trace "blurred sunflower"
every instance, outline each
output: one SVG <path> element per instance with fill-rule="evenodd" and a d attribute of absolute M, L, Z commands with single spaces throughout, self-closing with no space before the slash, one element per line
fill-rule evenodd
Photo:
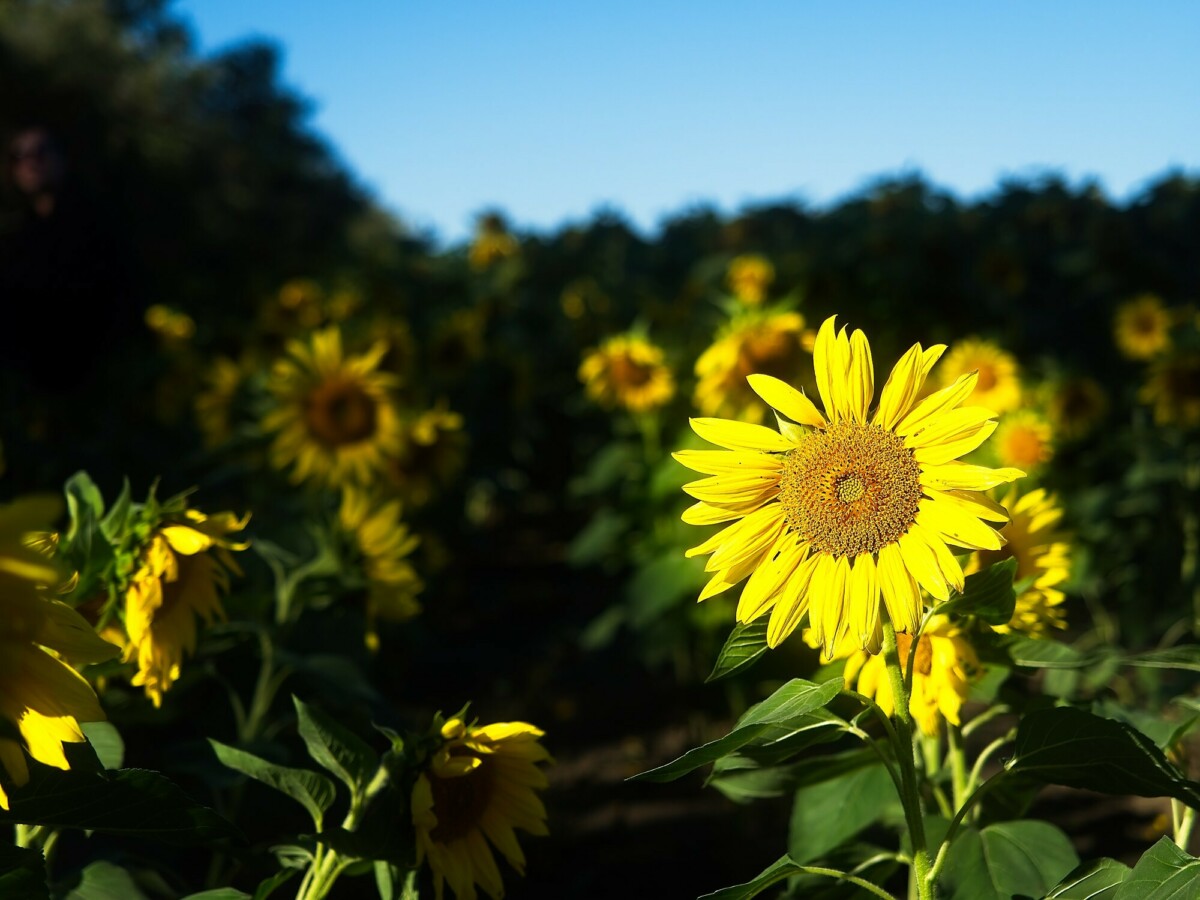
<path fill-rule="evenodd" d="M 388 346 L 380 341 L 361 356 L 343 356 L 340 332 L 334 327 L 312 333 L 310 342 L 292 341 L 288 346 L 289 356 L 276 362 L 267 385 L 280 406 L 265 417 L 263 427 L 266 432 L 277 432 L 271 449 L 272 464 L 282 470 L 294 465 L 290 480 L 299 483 L 309 478 L 323 485 L 340 486 L 351 482 L 368 483 L 383 466 L 386 454 L 399 452 L 402 441 L 400 422 L 388 393 L 396 385 L 394 376 L 376 370 Z"/>
<path fill-rule="evenodd" d="M 276 294 L 263 304 L 261 311 L 261 323 L 265 332 L 276 335 L 287 335 L 317 327 L 323 323 L 325 317 L 324 306 L 324 291 L 316 281 L 306 278 L 297 278 L 284 283 Z"/>
<path fill-rule="evenodd" d="M 128 636 L 124 659 L 137 662 L 138 670 L 130 683 L 143 687 L 156 708 L 162 705 L 162 696 L 179 677 L 183 658 L 195 651 L 197 633 L 196 616 L 209 623 L 226 618 L 219 594 L 228 590 L 230 573 L 242 574 L 230 552 L 244 550 L 249 544 L 233 542 L 230 536 L 244 528 L 249 517 L 240 520 L 229 511 L 209 516 L 190 508 L 180 516 L 167 518 L 154 529 L 138 554 L 137 565 L 125 593 L 124 625 Z"/>
<path fill-rule="evenodd" d="M 423 506 L 433 498 L 439 489 L 451 483 L 465 462 L 467 442 L 462 415 L 448 409 L 443 401 L 434 407 L 423 411 L 408 419 L 403 428 L 404 440 L 399 451 L 385 460 L 385 474 L 398 491 L 414 506 Z"/>
<path fill-rule="evenodd" d="M 1151 359 L 1168 349 L 1171 342 L 1170 333 L 1172 315 L 1159 297 L 1153 294 L 1142 294 L 1118 307 L 1114 319 L 1113 328 L 1114 338 L 1119 351 L 1127 358 L 1137 360 Z"/>
<path fill-rule="evenodd" d="M 232 411 L 235 398 L 244 381 L 245 373 L 242 366 L 233 360 L 222 356 L 215 359 L 205 375 L 205 385 L 194 401 L 195 419 L 204 439 L 205 446 L 211 449 L 225 443 L 232 434 Z"/>
<path fill-rule="evenodd" d="M 59 585 L 62 576 L 46 555 L 28 540 L 32 532 L 44 534 L 61 506 L 56 499 L 35 497 L 20 499 L 0 509 L 0 615 L 4 623 L 0 631 L 0 741 L 0 809 L 10 809 L 7 787 L 20 787 L 30 780 L 25 752 L 41 763 L 66 770 L 69 766 L 62 743 L 78 743 L 86 740 L 79 723 L 106 719 L 92 687 L 65 660 L 80 664 L 101 662 L 119 655 L 120 649 L 102 640 L 79 614 L 61 602 L 47 597 L 45 592 Z"/>
<path fill-rule="evenodd" d="M 599 347 L 586 352 L 578 371 L 578 378 L 584 383 L 588 397 L 604 408 L 620 407 L 634 413 L 647 413 L 655 411 L 670 401 L 675 393 L 675 382 L 671 370 L 664 362 L 664 355 L 662 349 L 637 335 L 629 333 L 609 337 Z"/>
<path fill-rule="evenodd" d="M 1040 414 L 1032 410 L 1021 410 L 1004 416 L 997 430 L 992 446 L 1001 465 L 1020 468 L 1028 472 L 1034 471 L 1052 459 L 1054 454 L 1053 431 L 1048 421 Z"/>
<path fill-rule="evenodd" d="M 1000 414 L 1017 408 L 1021 401 L 1021 389 L 1018 366 L 1014 357 L 995 343 L 976 338 L 959 341 L 946 355 L 941 368 L 939 383 L 944 387 L 968 372 L 978 371 L 978 383 L 971 400 Z"/>
<path fill-rule="evenodd" d="M 477 883 L 494 900 L 504 897 L 502 878 L 493 854 L 494 846 L 518 873 L 523 875 L 525 859 L 514 833 L 518 828 L 534 835 L 548 835 L 545 809 L 536 792 L 548 786 L 546 778 L 538 764 L 552 761 L 548 753 L 538 742 L 545 732 L 523 722 L 497 723 L 482 727 L 468 726 L 459 718 L 451 718 L 441 727 L 440 736 L 444 742 L 418 777 L 412 791 L 411 813 L 416 832 L 418 865 L 427 860 L 433 874 L 436 900 L 443 900 L 445 882 L 459 900 L 475 900 Z"/>
<path fill-rule="evenodd" d="M 1076 440 L 1087 436 L 1104 417 L 1108 409 L 1108 398 L 1103 388 L 1094 379 L 1084 377 L 1069 379 L 1057 384 L 1050 392 L 1047 404 L 1048 415 L 1055 433 L 1065 440 Z"/>
<path fill-rule="evenodd" d="M 161 304 L 156 304 L 146 310 L 144 320 L 148 328 L 168 347 L 186 343 L 195 335 L 195 322 L 190 316 L 183 312 Z"/>
<path fill-rule="evenodd" d="M 804 347 L 804 316 L 794 312 L 750 311 L 738 316 L 721 329 L 715 341 L 697 360 L 694 370 L 698 380 L 694 395 L 694 404 L 706 416 L 731 416 L 755 424 L 762 423 L 769 409 L 749 387 L 747 377 L 752 374 L 765 374 L 790 382 L 799 381 L 809 352 Z"/>
<path fill-rule="evenodd" d="M 1009 522 L 1000 530 L 1007 543 L 998 550 L 975 552 L 964 570 L 969 574 L 1009 558 L 1017 559 L 1016 583 L 1029 583 L 1018 595 L 1014 614 L 1009 624 L 993 628 L 1002 633 L 1017 631 L 1039 638 L 1047 635 L 1052 628 L 1065 629 L 1067 624 L 1062 606 L 1065 596 L 1059 587 L 1070 575 L 1071 547 L 1066 536 L 1059 531 L 1063 511 L 1056 497 L 1040 488 L 1021 495 L 1013 486 L 1000 502 L 1009 514 Z"/>
<path fill-rule="evenodd" d="M 762 304 L 775 277 L 775 270 L 770 261 L 761 255 L 753 254 L 745 254 L 735 257 L 729 264 L 726 275 L 726 281 L 734 296 L 745 305 L 754 307 Z"/>
<path fill-rule="evenodd" d="M 1200 355 L 1188 353 L 1165 356 L 1152 362 L 1146 381 L 1139 393 L 1139 400 L 1153 408 L 1155 422 L 1160 425 L 1173 425 L 1189 429 L 1200 424 Z"/>
<path fill-rule="evenodd" d="M 363 561 L 363 570 L 368 584 L 366 614 L 367 625 L 366 642 L 371 650 L 379 648 L 376 620 L 404 621 L 418 614 L 422 608 L 416 598 L 424 586 L 408 558 L 421 540 L 411 533 L 401 519 L 402 505 L 399 500 L 381 501 L 363 490 L 348 486 L 344 492 L 339 512 L 339 524 L 351 537 Z"/>
<path fill-rule="evenodd" d="M 478 224 L 475 237 L 468 253 L 469 267 L 478 271 L 485 270 L 504 260 L 516 255 L 520 248 L 518 241 L 510 234 L 503 218 L 495 213 L 482 216 Z"/>
<path fill-rule="evenodd" d="M 963 585 L 963 573 L 950 548 L 1000 549 L 1001 536 L 984 521 L 1003 522 L 1006 514 L 990 501 L 974 494 L 1021 477 L 1019 469 L 993 469 L 956 462 L 984 442 L 996 427 L 991 409 L 959 406 L 976 389 L 977 373 L 964 374 L 952 385 L 918 401 L 925 379 L 945 348 L 913 346 L 897 363 L 881 392 L 878 408 L 869 416 L 874 389 L 874 371 L 868 342 L 862 331 L 836 333 L 833 316 L 821 325 L 814 350 L 817 387 L 826 412 L 823 416 L 808 397 L 778 379 L 763 375 L 750 375 L 751 387 L 781 415 L 778 432 L 762 426 L 719 419 L 692 419 L 697 434 L 725 451 L 679 451 L 674 456 L 683 464 L 710 477 L 683 486 L 698 502 L 682 515 L 685 522 L 701 525 L 734 522 L 688 552 L 688 556 L 711 554 L 705 570 L 715 573 L 699 597 L 703 601 L 749 577 L 736 610 L 738 622 L 750 622 L 770 610 L 767 641 L 774 648 L 799 625 L 806 612 L 818 643 L 828 650 L 847 635 L 861 647 L 878 645 L 881 601 L 897 631 L 916 632 L 923 606 L 919 586 L 942 602 Z"/>

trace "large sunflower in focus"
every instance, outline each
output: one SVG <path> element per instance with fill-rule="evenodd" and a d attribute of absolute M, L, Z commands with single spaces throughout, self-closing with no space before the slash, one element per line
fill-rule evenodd
<path fill-rule="evenodd" d="M 436 900 L 442 900 L 447 881 L 458 900 L 476 900 L 476 883 L 495 900 L 504 896 L 502 879 L 492 851 L 494 846 L 519 874 L 523 874 L 525 860 L 513 830 L 520 829 L 535 835 L 547 835 L 545 809 L 536 792 L 548 784 L 538 764 L 550 761 L 549 753 L 538 742 L 544 732 L 522 722 L 497 723 L 482 727 L 468 726 L 459 718 L 447 720 L 440 733 L 444 743 L 414 784 L 411 807 L 412 820 L 416 830 L 418 863 L 427 859 L 434 878 Z"/>
<path fill-rule="evenodd" d="M 939 383 L 944 386 L 952 383 L 965 374 L 977 371 L 978 379 L 971 400 L 998 413 L 1004 413 L 1017 408 L 1021 402 L 1021 389 L 1018 366 L 1015 358 L 996 344 L 989 341 L 973 338 L 956 343 L 941 364 Z"/>
<path fill-rule="evenodd" d="M 272 463 L 279 469 L 294 467 L 290 477 L 295 483 L 310 479 L 326 485 L 339 486 L 350 482 L 367 483 L 383 466 L 386 455 L 398 452 L 402 441 L 400 423 L 388 393 L 396 384 L 393 376 L 376 370 L 388 347 L 382 341 L 360 356 L 344 356 L 339 330 L 334 327 L 312 333 L 311 342 L 293 341 L 288 346 L 289 355 L 275 364 L 268 386 L 280 406 L 263 420 L 264 430 L 277 433 L 271 448 Z"/>
<path fill-rule="evenodd" d="M 124 619 L 128 640 L 124 660 L 137 662 L 138 670 L 131 683 L 143 687 L 156 707 L 161 705 L 163 695 L 179 677 L 184 656 L 195 652 L 198 616 L 208 624 L 226 618 L 219 594 L 228 589 L 230 573 L 241 574 L 230 552 L 245 549 L 249 544 L 233 542 L 231 535 L 245 528 L 246 519 L 238 520 L 231 512 L 207 516 L 195 510 L 187 510 L 177 521 L 167 520 L 154 530 L 138 556 L 138 566 L 127 588 Z"/>
<path fill-rule="evenodd" d="M 945 348 L 913 346 L 892 369 L 873 414 L 874 370 L 868 342 L 863 332 L 836 332 L 833 316 L 822 325 L 813 348 L 816 379 L 824 414 L 803 394 L 775 377 L 751 375 L 750 386 L 781 415 L 780 432 L 755 424 L 704 418 L 691 420 L 696 434 L 725 450 L 676 452 L 676 460 L 709 477 L 683 486 L 698 502 L 682 515 L 687 523 L 702 525 L 733 522 L 687 553 L 711 555 L 705 568 L 714 575 L 699 597 L 702 601 L 748 578 L 738 605 L 737 620 L 746 623 L 770 611 L 767 642 L 774 648 L 808 616 L 817 642 L 828 651 L 846 635 L 861 647 L 878 645 L 881 604 L 898 631 L 915 632 L 922 613 L 921 587 L 941 602 L 963 587 L 964 574 L 951 548 L 999 550 L 1003 539 L 987 522 L 1005 522 L 1004 510 L 978 493 L 1022 476 L 1018 469 L 994 469 L 957 462 L 987 439 L 996 427 L 995 414 L 985 407 L 960 407 L 976 388 L 977 374 L 971 373 L 918 402 L 925 379 Z"/>
<path fill-rule="evenodd" d="M 588 396 L 596 403 L 606 408 L 620 407 L 634 413 L 652 412 L 671 400 L 675 392 L 675 383 L 671 370 L 664 362 L 664 355 L 661 348 L 634 334 L 622 334 L 608 338 L 601 346 L 586 353 L 578 371 L 578 377 L 584 383 Z"/>
<path fill-rule="evenodd" d="M 757 424 L 764 420 L 768 408 L 747 384 L 747 376 L 758 373 L 793 382 L 799 380 L 808 355 L 805 349 L 804 317 L 798 313 L 761 312 L 751 311 L 738 316 L 719 332 L 716 341 L 696 360 L 695 371 L 698 381 L 694 396 L 694 404 L 705 416 L 729 416 Z"/>

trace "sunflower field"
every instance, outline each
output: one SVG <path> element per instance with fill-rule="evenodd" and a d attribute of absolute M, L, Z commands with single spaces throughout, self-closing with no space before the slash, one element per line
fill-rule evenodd
<path fill-rule="evenodd" d="M 650 237 L 610 213 L 549 233 L 523 233 L 489 210 L 466 245 L 443 248 L 382 211 L 306 123 L 306 102 L 280 82 L 277 50 L 257 42 L 205 57 L 164 3 L 15 0 L 0 7 L 0 85 L 0 123 L 10 155 L 0 203 L 0 292 L 12 314 L 0 360 L 0 898 L 86 900 L 555 897 L 1104 898 L 1200 898 L 1200 264 L 1200 180 L 1163 174 L 1128 204 L 1054 179 L 1006 183 L 968 203 L 919 178 L 885 181 L 820 211 L 785 202 L 725 215 L 701 207 L 674 216 Z"/>

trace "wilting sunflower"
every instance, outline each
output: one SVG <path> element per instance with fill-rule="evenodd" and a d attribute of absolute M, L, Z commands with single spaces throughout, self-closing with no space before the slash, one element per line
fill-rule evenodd
<path fill-rule="evenodd" d="M 977 338 L 972 338 L 957 342 L 946 356 L 941 366 L 939 382 L 941 386 L 947 386 L 968 372 L 978 372 L 978 381 L 971 400 L 998 413 L 1004 413 L 1017 408 L 1021 402 L 1021 389 L 1018 366 L 1014 357 L 995 343 Z"/>
<path fill-rule="evenodd" d="M 1022 410 L 1003 416 L 992 444 L 998 460 L 1002 465 L 1016 467 L 1028 472 L 1034 471 L 1052 459 L 1054 454 L 1053 431 L 1048 421 L 1040 414 L 1032 410 Z"/>
<path fill-rule="evenodd" d="M 1153 407 L 1155 422 L 1161 425 L 1174 425 L 1189 429 L 1200 424 L 1200 356 L 1193 354 L 1176 354 L 1158 359 L 1151 364 L 1147 379 L 1139 394 L 1141 402 Z"/>
<path fill-rule="evenodd" d="M 120 649 L 100 639 L 81 616 L 65 604 L 49 598 L 46 591 L 59 585 L 62 577 L 46 555 L 31 545 L 27 538 L 33 532 L 44 533 L 60 507 L 56 500 L 47 498 L 25 498 L 0 509 L 0 674 L 0 720 L 5 725 L 0 735 L 0 808 L 9 809 L 7 787 L 20 787 L 30 780 L 25 752 L 39 762 L 62 769 L 70 767 L 62 743 L 85 741 L 79 723 L 106 719 L 91 686 L 65 660 L 80 664 L 100 662 L 118 655 Z"/>
<path fill-rule="evenodd" d="M 294 465 L 290 480 L 298 483 L 308 479 L 335 487 L 351 482 L 368 483 L 383 466 L 385 455 L 399 451 L 402 441 L 399 419 L 388 394 L 395 384 L 393 375 L 376 371 L 388 345 L 379 341 L 365 355 L 344 357 L 340 332 L 333 327 L 312 333 L 311 342 L 294 341 L 288 344 L 288 356 L 275 363 L 268 386 L 280 406 L 263 419 L 264 431 L 277 432 L 271 450 L 272 464 L 283 470 Z"/>
<path fill-rule="evenodd" d="M 747 375 L 765 374 L 793 383 L 800 379 L 809 355 L 804 346 L 804 317 L 798 313 L 751 311 L 738 316 L 719 332 L 716 341 L 696 360 L 695 371 L 698 381 L 694 396 L 694 404 L 705 416 L 731 416 L 757 425 L 765 418 L 768 408 L 747 384 Z"/>
<path fill-rule="evenodd" d="M 230 551 L 245 550 L 248 544 L 231 541 L 231 535 L 244 529 L 248 517 L 240 520 L 228 511 L 209 516 L 189 508 L 182 516 L 164 521 L 152 532 L 139 554 L 137 566 L 126 590 L 124 621 L 128 639 L 124 661 L 137 661 L 138 671 L 130 683 L 143 687 L 155 706 L 161 706 L 162 696 L 179 677 L 183 659 L 195 651 L 197 632 L 197 616 L 207 624 L 226 618 L 219 594 L 228 589 L 230 573 L 242 574 Z"/>
<path fill-rule="evenodd" d="M 1114 316 L 1113 329 L 1114 339 L 1119 351 L 1128 359 L 1145 360 L 1153 358 L 1169 348 L 1171 341 L 1170 332 L 1173 316 L 1157 295 L 1143 294 L 1121 305 Z"/>
<path fill-rule="evenodd" d="M 963 573 L 950 548 L 1000 549 L 1001 537 L 986 521 L 1004 522 L 1005 511 L 977 493 L 1022 476 L 1018 469 L 992 469 L 956 461 L 979 446 L 996 428 L 993 411 L 980 407 L 958 407 L 975 389 L 977 374 L 964 374 L 953 384 L 917 402 L 926 376 L 945 348 L 913 346 L 896 365 L 881 392 L 879 407 L 870 415 L 875 375 L 868 342 L 862 331 L 836 333 L 833 316 L 820 327 L 814 350 L 816 380 L 825 415 L 805 395 L 770 375 L 751 375 L 751 387 L 782 415 L 779 432 L 762 426 L 719 419 L 693 419 L 696 434 L 726 450 L 676 452 L 681 463 L 710 477 L 683 486 L 698 502 L 683 514 L 684 521 L 700 525 L 734 522 L 688 552 L 688 556 L 711 554 L 705 570 L 715 573 L 699 597 L 702 601 L 750 577 L 738 604 L 737 620 L 746 623 L 771 610 L 767 641 L 774 648 L 798 626 L 806 613 L 820 645 L 828 650 L 847 634 L 861 647 L 872 645 L 879 630 L 881 599 L 897 631 L 915 632 L 923 609 L 919 586 L 941 602 L 963 587 Z"/>
<path fill-rule="evenodd" d="M 1067 537 L 1058 530 L 1064 513 L 1056 497 L 1040 488 L 1021 495 L 1013 486 L 1001 502 L 1009 516 L 1009 522 L 1000 530 L 1007 542 L 999 551 L 982 551 L 975 553 L 966 568 L 968 574 L 1009 558 L 1017 559 L 1016 583 L 1028 583 L 1018 596 L 1013 617 L 1007 625 L 995 627 L 998 632 L 1018 631 L 1034 637 L 1044 637 L 1053 628 L 1066 629 L 1065 611 L 1062 607 L 1065 597 L 1059 587 L 1070 575 L 1071 547 Z"/>
<path fill-rule="evenodd" d="M 416 598 L 424 586 L 408 558 L 420 541 L 401 520 L 402 505 L 399 500 L 381 501 L 362 490 L 350 487 L 345 490 L 339 512 L 339 524 L 349 534 L 362 557 L 364 574 L 367 581 L 367 646 L 376 650 L 379 643 L 375 623 L 380 618 L 390 621 L 403 621 L 417 615 L 421 608 Z"/>
<path fill-rule="evenodd" d="M 661 348 L 634 334 L 620 334 L 608 338 L 597 348 L 586 353 L 578 371 L 578 377 L 584 383 L 588 397 L 604 408 L 620 407 L 634 413 L 647 413 L 658 409 L 674 398 L 675 384 L 671 370 L 664 362 L 664 355 Z"/>
<path fill-rule="evenodd" d="M 461 719 L 452 718 L 441 728 L 442 745 L 416 780 L 411 801 L 412 820 L 416 830 L 418 864 L 427 859 L 433 875 L 436 898 L 442 900 L 446 882 L 459 900 L 476 900 L 476 883 L 495 900 L 504 896 L 502 878 L 491 848 L 498 850 L 518 873 L 523 875 L 525 860 L 513 830 L 518 828 L 534 835 L 547 835 L 545 809 L 536 792 L 548 784 L 538 764 L 552 760 L 539 741 L 544 732 L 523 722 L 497 723 L 483 727 L 467 726 Z"/>
<path fill-rule="evenodd" d="M 946 616 L 932 616 L 919 638 L 914 659 L 909 711 L 923 733 L 930 736 L 938 734 L 942 718 L 956 725 L 960 724 L 960 710 L 969 693 L 971 681 L 983 671 L 976 652 L 960 630 Z M 895 704 L 883 654 L 846 646 L 838 648 L 825 660 L 848 657 L 843 674 L 846 685 L 873 699 L 888 716 L 894 714 Z M 907 634 L 897 634 L 897 646 L 901 663 L 906 666 L 912 647 L 912 638 Z"/>
<path fill-rule="evenodd" d="M 775 270 L 770 261 L 761 255 L 753 254 L 745 254 L 736 257 L 730 262 L 726 276 L 728 286 L 738 300 L 748 306 L 759 306 L 766 297 L 767 292 L 775 277 Z"/>
<path fill-rule="evenodd" d="M 1092 378 L 1082 377 L 1063 381 L 1051 388 L 1047 402 L 1047 411 L 1055 433 L 1065 440 L 1074 440 L 1086 437 L 1105 416 L 1108 409 L 1108 398 L 1102 386 Z"/>
<path fill-rule="evenodd" d="M 440 401 L 436 406 L 413 415 L 403 425 L 404 440 L 400 452 L 388 458 L 385 464 L 385 473 L 388 479 L 412 506 L 422 506 L 429 502 L 439 490 L 452 482 L 465 462 L 467 444 L 463 416 L 450 410 L 444 401 Z"/>

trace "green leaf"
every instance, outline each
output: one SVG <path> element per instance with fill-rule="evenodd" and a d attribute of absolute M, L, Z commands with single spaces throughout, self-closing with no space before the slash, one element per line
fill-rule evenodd
<path fill-rule="evenodd" d="M 1105 858 L 1098 860 L 1084 863 L 1070 873 L 1047 895 L 1047 900 L 1115 900 L 1117 889 L 1129 875 L 1131 871 L 1129 867 L 1116 860 Z"/>
<path fill-rule="evenodd" d="M 1113 900 L 1182 900 L 1186 898 L 1200 896 L 1200 861 L 1177 847 L 1169 838 L 1164 836 L 1140 858 L 1127 878 L 1116 891 Z"/>
<path fill-rule="evenodd" d="M 81 728 L 88 741 L 100 762 L 105 769 L 120 769 L 123 763 L 125 749 L 123 740 L 115 727 L 109 722 L 102 721 L 98 722 L 81 723 Z"/>
<path fill-rule="evenodd" d="M 597 511 L 588 524 L 572 539 L 567 548 L 565 556 L 567 562 L 573 566 L 585 566 L 600 562 L 617 548 L 629 527 L 629 523 L 626 518 L 610 510 L 602 509 Z"/>
<path fill-rule="evenodd" d="M 1124 663 L 1137 667 L 1175 669 L 1200 672 L 1200 645 L 1185 645 L 1127 655 L 1123 659 Z"/>
<path fill-rule="evenodd" d="M 277 888 L 281 886 L 297 874 L 299 870 L 296 868 L 286 868 L 267 878 L 260 882 L 253 896 L 253 900 L 266 900 Z"/>
<path fill-rule="evenodd" d="M 725 888 L 702 896 L 701 900 L 749 900 L 776 883 L 801 872 L 801 868 L 785 855 L 766 869 L 750 882 Z"/>
<path fill-rule="evenodd" d="M 46 880 L 46 874 L 42 853 L 38 850 L 17 847 L 4 841 L 0 843 L 0 897 L 25 898 L 29 900 L 48 900 L 49 896 Z"/>
<path fill-rule="evenodd" d="M 844 681 L 840 678 L 836 678 L 819 685 L 800 679 L 792 679 L 770 697 L 751 708 L 738 722 L 730 734 L 689 751 L 674 761 L 635 776 L 629 780 L 660 782 L 671 781 L 731 753 L 748 744 L 772 725 L 786 725 L 789 720 L 803 718 L 805 714 L 822 708 L 841 692 Z"/>
<path fill-rule="evenodd" d="M 63 900 L 147 900 L 146 896 L 138 887 L 132 876 L 124 869 L 106 861 L 98 861 L 90 864 L 83 869 L 80 880 Z"/>
<path fill-rule="evenodd" d="M 100 526 L 103 534 L 111 541 L 124 530 L 132 507 L 129 480 L 125 479 L 121 491 L 108 512 L 100 521 Z"/>
<path fill-rule="evenodd" d="M 980 831 L 970 828 L 959 832 L 948 852 L 940 884 L 947 900 L 1009 900 L 1016 895 L 1045 898 L 1047 891 L 1080 863 L 1069 840 L 1063 832 L 1049 823 L 1031 820 L 1019 820 L 994 824 Z"/>
<path fill-rule="evenodd" d="M 754 621 L 746 624 L 737 624 L 730 634 L 720 652 L 716 664 L 705 682 L 712 682 L 735 674 L 747 669 L 767 651 L 766 637 L 768 617 L 762 616 Z"/>
<path fill-rule="evenodd" d="M 1012 618 L 1015 609 L 1016 595 L 1013 584 L 1017 568 L 1017 559 L 1009 558 L 966 577 L 962 594 L 939 606 L 937 611 L 942 614 L 952 613 L 962 616 L 973 616 L 990 625 L 1006 625 Z"/>
<path fill-rule="evenodd" d="M 1006 766 L 1009 772 L 1031 776 L 1043 782 L 1092 790 L 1107 794 L 1129 794 L 1148 797 L 1169 796 L 1200 807 L 1200 785 L 1187 779 L 1169 763 L 1153 741 L 1125 723 L 1099 717 L 1082 710 L 1064 707 L 1032 712 L 1019 723 L 1015 744 L 1015 755 Z"/>
<path fill-rule="evenodd" d="M 332 781 L 320 774 L 306 769 L 291 768 L 271 763 L 248 752 L 231 747 L 213 739 L 208 740 L 222 764 L 263 783 L 294 799 L 307 809 L 318 830 L 322 827 L 324 813 L 335 799 L 336 789 Z"/>
<path fill-rule="evenodd" d="M 1014 665 L 1036 668 L 1064 669 L 1086 668 L 1098 661 L 1099 657 L 1094 654 L 1085 654 L 1068 645 L 1052 640 L 1031 638 L 1017 634 L 1005 643 Z"/>
<path fill-rule="evenodd" d="M 68 541 L 73 541 L 78 533 L 78 529 L 81 524 L 90 525 L 98 522 L 104 516 L 104 502 L 101 493 L 86 471 L 79 471 L 66 480 L 64 487 L 70 521 L 70 526 L 67 536 Z"/>
<path fill-rule="evenodd" d="M 205 844 L 224 838 L 242 839 L 236 828 L 212 810 L 195 802 L 168 779 L 156 772 L 134 769 L 110 771 L 61 770 L 35 764 L 30 766 L 30 781 L 22 788 L 12 791 L 10 811 L 0 810 L 0 824 L 46 825 L 57 828 L 76 828 L 114 834 L 151 837 L 172 844 Z"/>
<path fill-rule="evenodd" d="M 219 888 L 188 895 L 180 900 L 253 900 L 252 896 L 239 890 L 229 887 Z"/>
<path fill-rule="evenodd" d="M 320 711 L 306 705 L 297 697 L 293 696 L 298 719 L 298 729 L 312 759 L 341 780 L 354 795 L 363 791 L 379 766 L 379 757 L 366 742 Z"/>
<path fill-rule="evenodd" d="M 818 859 L 882 817 L 898 804 L 892 779 L 882 764 L 855 770 L 848 774 L 800 789 L 795 794 L 789 832 L 788 855 L 795 862 L 805 864 Z"/>

